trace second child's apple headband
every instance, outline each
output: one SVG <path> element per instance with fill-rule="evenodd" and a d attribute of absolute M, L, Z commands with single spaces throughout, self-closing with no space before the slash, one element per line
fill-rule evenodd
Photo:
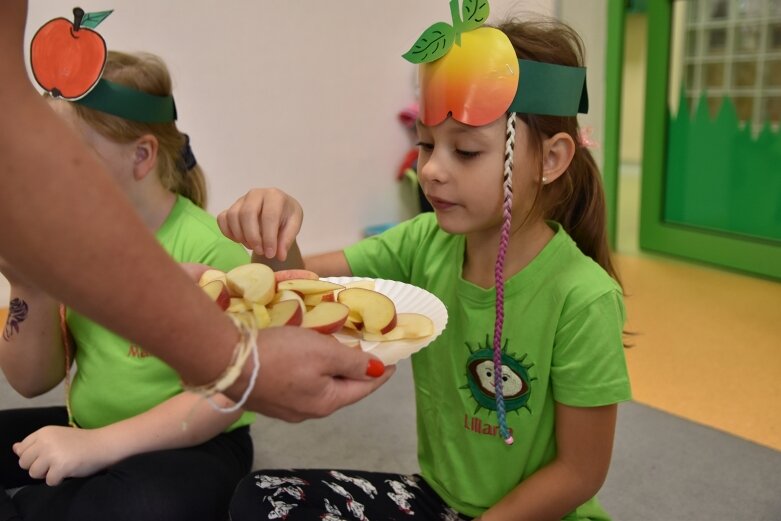
<path fill-rule="evenodd" d="M 588 111 L 588 98 L 585 68 L 518 59 L 514 48 L 508 37 L 500 30 L 490 27 L 481 27 L 488 16 L 489 9 L 486 0 L 464 0 L 461 17 L 458 12 L 458 0 L 450 0 L 453 25 L 442 22 L 431 25 L 403 57 L 412 63 L 420 64 L 419 75 L 421 91 L 420 100 L 420 120 L 425 125 L 436 126 L 450 116 L 455 120 L 471 126 L 481 126 L 492 122 L 508 112 L 557 116 L 574 116 Z"/>
<path fill-rule="evenodd" d="M 157 96 L 101 78 L 107 59 L 107 47 L 101 35 L 94 30 L 112 11 L 85 13 L 81 8 L 74 8 L 74 21 L 59 17 L 49 21 L 38 30 L 32 39 L 30 53 L 31 68 L 36 81 L 43 89 L 54 97 L 78 103 L 89 108 L 129 120 L 146 123 L 168 123 L 177 120 L 177 113 L 173 96 Z"/>

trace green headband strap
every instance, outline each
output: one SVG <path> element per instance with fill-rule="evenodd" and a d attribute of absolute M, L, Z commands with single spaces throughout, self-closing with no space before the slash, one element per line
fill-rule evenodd
<path fill-rule="evenodd" d="M 580 113 L 587 113 L 589 104 L 586 83 L 586 69 L 582 67 L 573 67 L 521 59 L 518 59 L 520 71 L 518 89 L 515 97 L 508 110 L 517 113 L 558 116 L 574 116 Z"/>
<path fill-rule="evenodd" d="M 168 123 L 177 120 L 177 113 L 173 96 L 158 96 L 150 94 L 103 79 L 100 79 L 92 90 L 84 98 L 73 101 L 86 107 L 129 120 L 146 123 Z"/>

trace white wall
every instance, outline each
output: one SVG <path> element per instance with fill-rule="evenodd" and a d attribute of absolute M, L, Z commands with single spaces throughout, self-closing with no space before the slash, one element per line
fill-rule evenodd
<path fill-rule="evenodd" d="M 255 0 L 234 0 L 230 2 L 169 0 L 90 0 L 79 5 L 88 12 L 115 8 L 115 12 L 98 27 L 111 49 L 155 52 L 166 60 L 174 77 L 180 129 L 190 134 L 196 157 L 207 171 L 213 212 L 220 211 L 253 186 L 278 186 L 297 197 L 305 209 L 305 224 L 299 239 L 305 254 L 339 248 L 358 240 L 364 226 L 401 220 L 411 215 L 395 179 L 395 170 L 412 141 L 397 119 L 397 112 L 413 100 L 414 67 L 400 57 L 430 23 L 449 20 L 448 1 L 395 0 L 391 2 L 357 0 L 272 2 Z M 526 12 L 553 15 L 554 0 L 491 0 L 492 20 Z M 30 1 L 26 44 L 39 26 L 57 16 L 70 17 L 70 3 L 54 0 Z M 0 284 L 1 303 L 7 288 Z"/>
<path fill-rule="evenodd" d="M 602 146 L 604 142 L 604 116 L 605 104 L 604 99 L 606 79 L 606 66 L 607 0 L 557 0 L 557 13 L 562 20 L 570 25 L 578 32 L 582 39 L 585 47 L 585 59 L 587 70 L 587 82 L 589 97 L 589 114 L 579 116 L 581 128 L 590 132 L 590 136 L 597 144 L 591 151 L 601 170 L 603 165 L 604 153 Z"/>

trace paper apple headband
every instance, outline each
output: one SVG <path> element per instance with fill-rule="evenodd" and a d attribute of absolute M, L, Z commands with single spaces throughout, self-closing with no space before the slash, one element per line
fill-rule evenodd
<path fill-rule="evenodd" d="M 107 51 L 105 42 L 101 35 L 94 30 L 112 11 L 85 14 L 81 8 L 73 8 L 74 21 L 60 17 L 49 21 L 38 30 L 32 39 L 30 56 L 33 75 L 40 86 L 54 96 L 70 100 L 80 99 L 93 88 L 100 78 L 106 63 Z"/>
<path fill-rule="evenodd" d="M 101 78 L 94 88 L 85 96 L 75 102 L 89 108 L 123 118 L 128 120 L 146 123 L 169 123 L 177 120 L 177 111 L 173 96 L 157 96 L 106 80 Z"/>
<path fill-rule="evenodd" d="M 32 72 L 36 81 L 43 89 L 54 97 L 76 102 L 93 109 L 130 120 L 151 123 L 175 122 L 177 115 L 173 96 L 156 96 L 100 78 L 106 65 L 107 51 L 105 40 L 94 29 L 113 12 L 112 10 L 85 14 L 81 8 L 75 7 L 73 11 L 74 21 L 57 17 L 43 25 L 36 33 L 31 42 L 30 56 Z"/>
<path fill-rule="evenodd" d="M 500 30 L 489 27 L 480 27 L 488 17 L 489 9 L 486 0 L 464 0 L 461 17 L 458 13 L 458 0 L 450 0 L 453 25 L 439 22 L 429 27 L 403 57 L 412 63 L 420 64 L 420 119 L 425 125 L 436 126 L 450 116 L 459 122 L 474 126 L 480 126 L 493 122 L 507 112 L 561 116 L 571 116 L 589 111 L 585 68 L 568 66 L 518 59 L 510 39 Z"/>

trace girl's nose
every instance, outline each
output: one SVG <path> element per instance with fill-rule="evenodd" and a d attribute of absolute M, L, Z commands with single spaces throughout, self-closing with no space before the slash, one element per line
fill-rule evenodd
<path fill-rule="evenodd" d="M 436 153 L 432 153 L 429 157 L 422 161 L 419 161 L 418 170 L 418 175 L 421 182 L 434 182 L 441 183 L 445 181 L 447 176 L 446 169 L 441 159 L 437 155 Z"/>

